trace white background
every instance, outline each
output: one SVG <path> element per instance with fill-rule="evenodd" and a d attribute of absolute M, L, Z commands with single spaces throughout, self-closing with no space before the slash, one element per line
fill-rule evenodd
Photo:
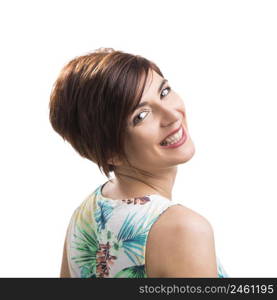
<path fill-rule="evenodd" d="M 187 206 L 205 216 L 214 228 L 217 254 L 230 277 L 277 277 L 276 209 L 277 145 L 276 139 L 277 119 L 277 54 L 277 2 L 268 0 L 170 1 L 28 1 L 2 1 L 0 6 L 1 50 L 0 76 L 1 82 L 1 159 L 0 256 L 0 277 L 59 277 L 64 238 L 69 219 L 73 211 L 89 193 L 106 180 L 95 165 L 80 156 L 52 130 L 48 117 L 49 95 L 54 81 L 63 65 L 76 56 L 81 55 L 100 47 L 108 47 L 144 56 L 158 64 L 171 85 L 183 98 L 187 110 L 189 131 L 196 148 L 195 156 L 186 164 L 180 165 L 172 197 L 179 199 Z"/>

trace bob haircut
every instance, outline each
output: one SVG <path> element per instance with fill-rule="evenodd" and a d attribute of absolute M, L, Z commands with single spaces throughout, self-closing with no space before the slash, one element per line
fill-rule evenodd
<path fill-rule="evenodd" d="M 49 106 L 50 111 L 49 116 L 50 122 L 53 128 L 64 140 L 68 141 L 75 150 L 83 157 L 97 164 L 101 172 L 103 171 L 106 177 L 110 178 L 109 173 L 115 171 L 116 166 L 108 163 L 108 160 L 116 156 L 120 159 L 125 158 L 128 162 L 124 147 L 128 118 L 136 108 L 142 96 L 145 86 L 149 70 L 155 70 L 160 76 L 164 77 L 162 73 L 156 64 L 138 55 L 134 55 L 120 51 L 116 51 L 111 48 L 100 48 L 89 54 L 77 57 L 72 60 L 64 66 L 52 88 Z"/>

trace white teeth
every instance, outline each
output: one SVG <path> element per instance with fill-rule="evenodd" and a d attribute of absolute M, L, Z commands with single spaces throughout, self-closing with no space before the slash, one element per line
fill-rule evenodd
<path fill-rule="evenodd" d="M 173 144 L 177 142 L 181 139 L 182 135 L 182 128 L 180 128 L 180 130 L 178 132 L 173 135 L 172 135 L 166 139 L 160 144 L 163 145 Z"/>

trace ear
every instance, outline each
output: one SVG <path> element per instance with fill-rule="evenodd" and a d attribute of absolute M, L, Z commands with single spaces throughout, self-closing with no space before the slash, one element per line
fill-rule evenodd
<path fill-rule="evenodd" d="M 116 166 L 120 166 L 122 163 L 122 161 L 116 156 L 113 157 L 109 159 L 108 160 L 108 164 Z"/>

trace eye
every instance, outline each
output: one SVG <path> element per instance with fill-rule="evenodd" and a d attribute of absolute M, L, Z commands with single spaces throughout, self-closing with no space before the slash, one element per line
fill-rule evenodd
<path fill-rule="evenodd" d="M 141 114 L 146 114 L 147 116 L 148 112 L 149 111 L 142 111 L 136 116 L 135 116 L 133 120 L 133 124 L 135 125 L 141 121 L 145 118 L 145 117 L 146 116 Z M 161 98 L 163 98 L 167 96 L 170 92 L 171 91 L 171 87 L 167 86 L 167 87 L 163 89 L 160 95 Z"/>
<path fill-rule="evenodd" d="M 135 116 L 133 120 L 133 124 L 135 125 L 140 122 L 140 121 L 144 119 L 144 117 L 140 117 L 143 115 L 141 114 L 147 113 L 145 114 L 149 113 L 147 111 L 143 111 L 141 112 L 136 116 Z"/>
<path fill-rule="evenodd" d="M 162 98 L 168 95 L 171 90 L 172 89 L 168 86 L 169 87 L 164 88 L 161 93 L 161 98 Z"/>

